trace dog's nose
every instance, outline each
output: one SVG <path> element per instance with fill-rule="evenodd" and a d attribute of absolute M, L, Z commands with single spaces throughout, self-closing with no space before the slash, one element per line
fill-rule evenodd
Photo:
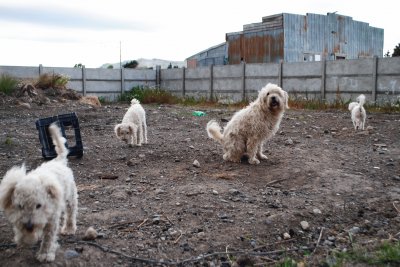
<path fill-rule="evenodd" d="M 278 103 L 277 98 L 276 96 L 272 96 L 271 99 L 271 103 L 273 104 L 277 104 Z"/>
<path fill-rule="evenodd" d="M 34 226 L 31 221 L 28 221 L 28 222 L 24 224 L 25 229 L 29 232 L 32 232 L 34 228 Z"/>

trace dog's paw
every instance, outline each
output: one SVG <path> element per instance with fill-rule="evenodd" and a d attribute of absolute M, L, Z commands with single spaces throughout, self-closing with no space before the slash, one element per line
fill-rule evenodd
<path fill-rule="evenodd" d="M 239 163 L 241 162 L 241 158 L 237 157 L 233 157 L 227 154 L 224 154 L 223 157 L 224 160 L 227 161 L 233 162 L 235 163 Z"/>
<path fill-rule="evenodd" d="M 64 226 L 61 230 L 61 234 L 64 235 L 74 235 L 76 231 L 77 227 L 76 229 L 76 226 L 72 227 L 68 227 Z"/>
<path fill-rule="evenodd" d="M 254 158 L 249 158 L 248 162 L 253 165 L 260 164 L 260 161 L 258 159 Z"/>
<path fill-rule="evenodd" d="M 43 262 L 51 262 L 55 260 L 55 253 L 39 253 L 36 258 L 37 258 L 38 261 Z"/>
<path fill-rule="evenodd" d="M 258 155 L 258 158 L 262 160 L 267 160 L 268 158 L 266 155 L 261 153 L 261 154 Z"/>

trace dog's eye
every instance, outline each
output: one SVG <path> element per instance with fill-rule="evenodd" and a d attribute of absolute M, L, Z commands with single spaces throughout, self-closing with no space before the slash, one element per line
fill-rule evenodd
<path fill-rule="evenodd" d="M 41 208 L 41 204 L 37 204 L 36 207 L 36 209 L 40 209 Z"/>
<path fill-rule="evenodd" d="M 268 97 L 270 93 L 268 91 L 267 95 Z"/>
<path fill-rule="evenodd" d="M 20 203 L 18 206 L 19 209 L 23 209 L 23 207 Z"/>

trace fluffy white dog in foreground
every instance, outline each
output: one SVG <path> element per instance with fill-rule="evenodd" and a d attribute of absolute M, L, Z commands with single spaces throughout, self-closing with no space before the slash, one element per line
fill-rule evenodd
<path fill-rule="evenodd" d="M 229 161 L 240 162 L 242 157 L 247 155 L 249 164 L 259 164 L 261 159 L 267 159 L 267 156 L 263 154 L 263 142 L 269 139 L 278 131 L 284 112 L 288 108 L 288 94 L 276 85 L 270 83 L 260 90 L 257 99 L 248 106 L 234 114 L 232 118 L 221 133 L 221 128 L 218 123 L 214 120 L 209 121 L 206 128 L 209 137 L 212 138 L 222 144 L 224 153 L 223 159 Z"/>
<path fill-rule="evenodd" d="M 24 164 L 20 167 L 15 166 L 8 171 L 2 180 L 0 186 L 0 207 L 4 212 L 7 219 L 12 223 L 15 236 L 14 237 L 15 242 L 19 245 L 28 244 L 33 245 L 41 238 L 41 245 L 36 258 L 41 262 L 49 262 L 54 261 L 56 253 L 58 247 L 57 238 L 59 230 L 60 220 L 63 213 L 63 225 L 61 231 L 62 234 L 74 234 L 76 231 L 76 216 L 78 207 L 77 191 L 72 170 L 67 165 L 67 159 L 68 151 L 65 145 L 65 139 L 61 134 L 59 127 L 54 123 L 48 128 L 57 153 L 57 158 L 44 163 L 34 170 L 27 173 Z"/>
<path fill-rule="evenodd" d="M 357 97 L 357 102 L 352 102 L 350 103 L 348 108 L 351 112 L 351 117 L 354 127 L 355 130 L 360 130 L 360 129 L 364 130 L 366 118 L 366 111 L 364 107 L 363 106 L 365 103 L 365 96 L 362 94 Z"/>
<path fill-rule="evenodd" d="M 130 108 L 128 109 L 123 118 L 122 123 L 116 125 L 114 129 L 116 136 L 120 139 L 124 141 L 131 146 L 134 145 L 141 146 L 142 143 L 147 144 L 147 131 L 146 116 L 145 111 L 138 100 L 132 98 Z"/>

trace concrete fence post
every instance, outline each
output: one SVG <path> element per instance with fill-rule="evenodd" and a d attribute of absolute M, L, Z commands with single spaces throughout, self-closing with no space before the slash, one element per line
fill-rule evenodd
<path fill-rule="evenodd" d="M 86 95 L 86 70 L 84 65 L 82 65 L 82 92 L 85 97 Z"/>
<path fill-rule="evenodd" d="M 162 66 L 158 65 L 156 67 L 156 88 L 158 88 L 158 90 L 161 86 L 161 67 Z"/>
<path fill-rule="evenodd" d="M 326 97 L 326 61 L 324 58 L 321 62 L 321 87 L 320 96 L 320 100 L 325 101 Z"/>
<path fill-rule="evenodd" d="M 282 87 L 282 83 L 283 77 L 282 78 L 283 72 L 283 60 L 281 60 L 279 61 L 278 74 L 278 83 L 279 87 L 283 88 Z"/>
<path fill-rule="evenodd" d="M 244 62 L 242 62 L 242 78 L 241 76 L 242 80 L 242 101 L 245 101 L 246 99 L 246 63 Z"/>
<path fill-rule="evenodd" d="M 214 96 L 213 81 L 213 70 L 214 66 L 212 63 L 210 66 L 210 101 L 213 101 L 214 100 Z"/>
<path fill-rule="evenodd" d="M 185 76 L 186 70 L 185 72 L 185 67 L 182 67 L 182 95 L 184 98 L 186 94 L 185 83 Z"/>
<path fill-rule="evenodd" d="M 125 69 L 123 68 L 119 69 L 122 71 L 120 71 L 121 79 L 121 97 L 125 92 Z"/>
<path fill-rule="evenodd" d="M 39 64 L 39 75 L 40 77 L 43 73 L 43 65 L 41 64 Z"/>
<path fill-rule="evenodd" d="M 372 91 L 372 100 L 376 105 L 377 96 L 376 98 L 377 90 L 377 81 L 378 63 L 378 57 L 376 56 L 375 55 L 372 59 L 373 68 L 372 79 L 372 86 L 373 84 Z"/>

